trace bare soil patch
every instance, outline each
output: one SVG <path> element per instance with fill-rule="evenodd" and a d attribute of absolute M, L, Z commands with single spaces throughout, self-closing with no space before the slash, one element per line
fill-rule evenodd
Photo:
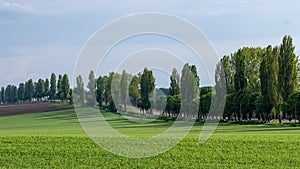
<path fill-rule="evenodd" d="M 5 116 L 23 114 L 36 113 L 41 112 L 45 112 L 59 110 L 72 109 L 73 107 L 73 105 L 62 104 L 58 103 L 46 102 L 39 102 L 35 103 L 31 103 L 13 104 L 8 104 L 0 105 L 0 116 Z"/>

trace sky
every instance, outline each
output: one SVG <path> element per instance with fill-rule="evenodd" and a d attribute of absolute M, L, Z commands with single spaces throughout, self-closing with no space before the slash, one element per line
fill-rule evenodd
<path fill-rule="evenodd" d="M 59 74 L 67 73 L 71 78 L 73 73 L 77 58 L 81 50 L 91 36 L 102 27 L 112 21 L 124 16 L 136 13 L 151 12 L 161 12 L 177 16 L 184 19 L 197 27 L 211 42 L 220 58 L 231 53 L 244 46 L 254 47 L 259 46 L 264 47 L 268 45 L 280 45 L 283 35 L 292 35 L 296 47 L 295 54 L 300 55 L 300 1 L 288 0 L 216 0 L 212 1 L 206 0 L 176 1 L 169 0 L 161 1 L 156 0 L 150 1 L 134 0 L 130 1 L 88 0 L 79 0 L 69 1 L 53 0 L 49 1 L 41 0 L 0 0 L 0 86 L 4 86 L 10 84 L 16 85 L 31 78 L 36 81 L 39 78 L 49 78 L 52 72 Z M 144 39 L 137 38 L 127 42 L 129 45 L 135 45 L 135 50 L 141 50 L 146 47 L 149 48 L 153 44 L 161 44 L 161 48 L 167 48 L 171 42 L 162 38 L 152 37 L 144 37 Z M 199 72 L 202 86 L 210 84 L 209 80 L 202 76 L 206 76 L 200 67 Z M 161 75 L 161 80 L 157 77 L 159 86 L 167 85 L 166 80 L 169 76 L 165 75 Z M 122 57 L 122 50 L 110 53 Z M 113 70 L 106 69 L 103 74 Z"/>

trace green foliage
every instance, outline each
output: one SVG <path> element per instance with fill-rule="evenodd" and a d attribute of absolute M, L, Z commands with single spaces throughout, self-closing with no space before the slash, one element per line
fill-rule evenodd
<path fill-rule="evenodd" d="M 84 83 L 81 75 L 80 74 L 77 78 L 76 76 L 76 87 L 74 88 L 73 97 L 74 97 L 73 100 L 76 105 L 83 105 L 85 100 L 85 96 Z"/>
<path fill-rule="evenodd" d="M 152 71 L 145 68 L 141 77 L 140 84 L 141 90 L 140 88 L 141 103 L 140 107 L 143 111 L 147 110 L 146 111 L 150 109 L 151 105 L 150 100 L 150 94 L 155 88 L 155 78 L 153 76 Z"/>
<path fill-rule="evenodd" d="M 128 72 L 127 74 L 125 70 L 123 70 L 120 83 L 121 97 L 121 101 L 124 106 L 124 110 L 125 112 L 127 111 L 126 104 L 127 106 L 129 91 L 128 91 L 129 89 L 128 88 L 130 79 L 128 78 L 130 78 Z"/>
<path fill-rule="evenodd" d="M 44 80 L 40 79 L 39 79 L 37 83 L 36 90 L 36 96 L 38 101 L 40 101 L 44 96 L 45 91 Z"/>
<path fill-rule="evenodd" d="M 61 97 L 62 95 L 61 99 L 63 100 L 65 100 L 69 99 L 70 93 L 70 86 L 69 79 L 67 74 L 65 74 L 63 75 L 62 84 L 62 93 Z"/>
<path fill-rule="evenodd" d="M 296 91 L 290 95 L 288 99 L 282 106 L 283 111 L 287 113 L 289 117 L 288 118 L 291 122 L 292 118 L 300 120 L 300 91 Z"/>
<path fill-rule="evenodd" d="M 17 87 L 13 85 L 8 85 L 5 89 L 5 102 L 8 103 L 16 103 L 18 101 L 17 92 Z"/>
<path fill-rule="evenodd" d="M 89 89 L 88 91 L 87 100 L 87 104 L 90 106 L 94 106 L 96 101 L 96 94 L 95 92 L 96 88 L 96 84 L 95 75 L 93 71 L 94 70 L 91 70 L 89 76 L 89 81 L 87 87 Z"/>
<path fill-rule="evenodd" d="M 22 102 L 26 101 L 25 100 L 25 84 L 24 83 L 20 83 L 18 89 L 18 99 Z"/>
<path fill-rule="evenodd" d="M 140 87 L 139 89 L 140 80 L 138 76 L 133 76 L 133 77 L 130 82 L 129 87 L 129 95 L 131 102 L 134 106 L 137 106 L 138 102 L 138 100 L 140 97 Z"/>
<path fill-rule="evenodd" d="M 43 96 L 48 98 L 49 97 L 50 87 L 50 83 L 48 78 L 46 78 L 44 85 L 44 90 L 45 88 L 44 95 Z"/>
<path fill-rule="evenodd" d="M 96 81 L 96 101 L 98 102 L 99 106 L 102 106 L 103 98 L 104 98 L 105 84 L 104 78 L 103 78 L 100 76 Z"/>
<path fill-rule="evenodd" d="M 57 91 L 56 98 L 62 100 L 62 76 L 63 75 L 59 74 L 57 84 Z"/>
<path fill-rule="evenodd" d="M 25 84 L 25 98 L 30 102 L 32 102 L 32 100 L 34 93 L 34 87 L 32 79 L 29 79 Z"/>
<path fill-rule="evenodd" d="M 178 73 L 176 68 L 175 67 L 172 71 L 172 75 L 170 77 L 170 86 L 169 91 L 170 89 L 170 95 L 172 96 L 181 94 L 180 93 L 180 75 Z"/>
<path fill-rule="evenodd" d="M 247 84 L 245 73 L 245 69 L 246 65 L 245 61 L 246 61 L 245 57 L 245 52 L 241 49 L 239 49 L 233 56 L 234 68 L 235 66 L 234 83 L 235 91 L 237 91 L 245 89 Z"/>
<path fill-rule="evenodd" d="M 211 104 L 212 97 L 212 93 L 210 92 L 202 92 L 202 91 L 201 89 L 200 102 L 200 117 L 198 118 L 203 119 L 205 119 L 207 116 L 209 112 Z"/>
<path fill-rule="evenodd" d="M 297 86 L 297 64 L 298 60 L 294 52 L 295 47 L 293 46 L 292 39 L 290 36 L 284 36 L 282 43 L 280 46 L 279 62 L 279 75 L 278 80 L 279 90 L 281 93 L 283 101 L 286 101 L 291 94 L 293 93 Z"/>
<path fill-rule="evenodd" d="M 5 103 L 5 88 L 3 87 L 1 87 L 1 102 L 4 103 Z"/>
<path fill-rule="evenodd" d="M 181 98 L 182 106 L 181 104 L 182 111 L 184 114 L 184 116 L 189 117 L 195 116 L 198 112 L 199 108 L 199 88 L 198 83 L 199 85 L 199 79 L 197 75 L 197 71 L 196 71 L 194 66 L 190 66 L 187 64 L 185 64 L 182 70 L 181 83 L 180 81 L 181 89 Z"/>
<path fill-rule="evenodd" d="M 57 90 L 56 85 L 56 76 L 53 72 L 51 75 L 50 82 L 50 87 L 49 96 L 51 100 L 54 100 L 56 95 L 56 88 Z"/>
<path fill-rule="evenodd" d="M 232 61 L 232 60 L 229 56 L 225 56 L 221 59 L 220 63 L 221 62 L 223 68 L 225 81 L 227 92 L 228 93 L 233 92 L 234 88 L 234 67 Z"/>

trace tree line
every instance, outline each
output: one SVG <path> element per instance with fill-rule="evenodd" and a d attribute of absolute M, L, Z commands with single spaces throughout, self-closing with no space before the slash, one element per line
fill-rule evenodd
<path fill-rule="evenodd" d="M 197 69 L 195 65 L 185 64 L 181 72 L 181 77 L 176 68 L 174 68 L 170 77 L 170 87 L 157 89 L 155 86 L 155 78 L 152 71 L 146 68 L 141 72 L 136 75 L 132 75 L 126 72 L 125 70 L 121 73 L 112 72 L 108 75 L 96 77 L 92 70 L 89 75 L 89 81 L 87 85 L 88 91 L 85 91 L 83 78 L 80 74 L 76 79 L 76 86 L 73 93 L 73 100 L 76 106 L 80 106 L 84 105 L 93 106 L 97 103 L 100 107 L 104 107 L 111 111 L 127 111 L 127 104 L 139 108 L 142 113 L 153 114 L 153 110 L 160 112 L 164 116 L 176 116 L 183 110 L 182 112 L 185 117 L 194 117 L 192 118 L 200 117 L 199 111 L 208 113 L 211 96 L 210 95 L 212 91 L 212 87 L 206 87 L 200 88 L 200 79 L 197 73 Z"/>
<path fill-rule="evenodd" d="M 111 111 L 117 111 L 118 109 L 126 111 L 126 104 L 130 103 L 147 113 L 152 113 L 154 109 L 158 110 L 165 116 L 177 116 L 181 110 L 184 116 L 196 118 L 200 120 L 209 118 L 238 121 L 257 119 L 261 121 L 267 122 L 277 118 L 281 124 L 282 119 L 286 119 L 291 120 L 300 118 L 300 93 L 298 89 L 298 75 L 299 70 L 298 58 L 294 52 L 294 48 L 291 36 L 284 36 L 282 42 L 279 46 L 255 47 L 244 47 L 229 55 L 222 57 L 216 66 L 215 75 L 215 86 L 199 87 L 200 79 L 197 73 L 197 69 L 195 65 L 185 64 L 181 71 L 181 76 L 175 68 L 170 77 L 170 88 L 155 89 L 155 79 L 151 71 L 147 69 L 135 75 L 130 75 L 125 71 L 121 74 L 112 72 L 107 76 L 101 76 L 95 80 L 95 74 L 91 71 L 89 78 L 87 97 L 87 104 L 93 105 L 97 102 L 101 106 L 107 107 Z M 74 90 L 76 101 L 83 104 L 85 95 L 82 78 L 80 75 L 77 79 L 77 86 Z M 226 97 L 224 113 L 216 108 L 212 116 L 208 117 L 212 101 L 219 97 Z M 223 96 L 217 96 L 218 92 L 223 85 L 226 90 L 227 94 Z"/>
<path fill-rule="evenodd" d="M 72 89 L 70 88 L 70 84 L 69 79 L 67 74 L 61 75 L 59 73 L 58 80 L 55 75 L 56 74 L 52 73 L 50 79 L 50 81 L 47 77 L 45 80 L 40 78 L 35 82 L 31 79 L 23 83 L 21 83 L 17 86 L 13 85 L 8 85 L 5 87 L 1 87 L 0 94 L 0 103 L 2 104 L 25 103 L 27 103 L 39 101 L 55 100 L 66 101 L 71 101 L 72 103 Z"/>
<path fill-rule="evenodd" d="M 294 52 L 295 47 L 293 45 L 291 36 L 284 36 L 280 45 L 274 47 L 270 45 L 264 48 L 251 48 L 245 47 L 240 49 L 228 56 L 224 56 L 217 65 L 216 74 L 220 76 L 220 69 L 224 72 L 223 76 L 225 80 L 227 93 L 226 98 L 226 104 L 223 118 L 226 119 L 238 121 L 243 120 L 250 120 L 253 118 L 263 121 L 269 121 L 273 119 L 278 119 L 280 123 L 284 119 L 292 120 L 293 119 L 300 119 L 300 95 L 298 85 L 299 66 L 297 57 Z"/>
<path fill-rule="evenodd" d="M 280 45 L 274 47 L 270 45 L 266 47 L 244 47 L 229 55 L 223 56 L 217 64 L 215 71 L 215 86 L 200 87 L 200 79 L 197 73 L 197 67 L 194 65 L 185 64 L 180 73 L 174 68 L 170 77 L 170 87 L 157 89 L 155 86 L 155 78 L 152 71 L 146 68 L 141 72 L 135 75 L 131 75 L 124 70 L 122 73 L 112 72 L 107 75 L 100 76 L 96 78 L 93 71 L 90 72 L 88 77 L 89 81 L 85 87 L 82 75 L 76 76 L 76 85 L 73 90 L 70 87 L 69 80 L 67 75 L 59 75 L 57 80 L 53 72 L 50 79 L 39 79 L 36 83 L 30 79 L 24 83 L 20 83 L 18 87 L 13 85 L 9 85 L 1 88 L 0 95 L 0 99 L 1 103 L 8 103 L 27 102 L 49 100 L 57 100 L 74 102 L 76 106 L 97 106 L 104 107 L 110 111 L 127 111 L 127 105 L 132 105 L 140 109 L 141 113 L 146 113 L 153 114 L 153 110 L 158 111 L 164 116 L 172 116 L 176 117 L 180 112 L 186 117 L 192 117 L 201 120 L 209 118 L 212 119 L 220 119 L 237 121 L 257 119 L 266 122 L 277 118 L 281 124 L 281 119 L 286 119 L 291 120 L 300 118 L 300 93 L 298 87 L 299 69 L 298 58 L 294 52 L 295 48 L 292 41 L 292 37 L 288 36 L 284 36 Z M 215 108 L 212 116 L 208 117 L 212 101 L 217 102 L 219 97 L 226 99 L 224 112 Z M 223 86 L 226 90 L 227 95 L 218 95 Z"/>

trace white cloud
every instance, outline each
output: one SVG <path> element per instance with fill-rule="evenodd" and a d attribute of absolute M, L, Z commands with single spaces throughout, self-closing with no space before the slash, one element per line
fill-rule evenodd
<path fill-rule="evenodd" d="M 17 18 L 25 16 L 31 16 L 35 14 L 35 11 L 33 7 L 29 4 L 22 3 L 18 3 L 10 1 L 0 0 L 0 14 L 1 18 Z"/>

